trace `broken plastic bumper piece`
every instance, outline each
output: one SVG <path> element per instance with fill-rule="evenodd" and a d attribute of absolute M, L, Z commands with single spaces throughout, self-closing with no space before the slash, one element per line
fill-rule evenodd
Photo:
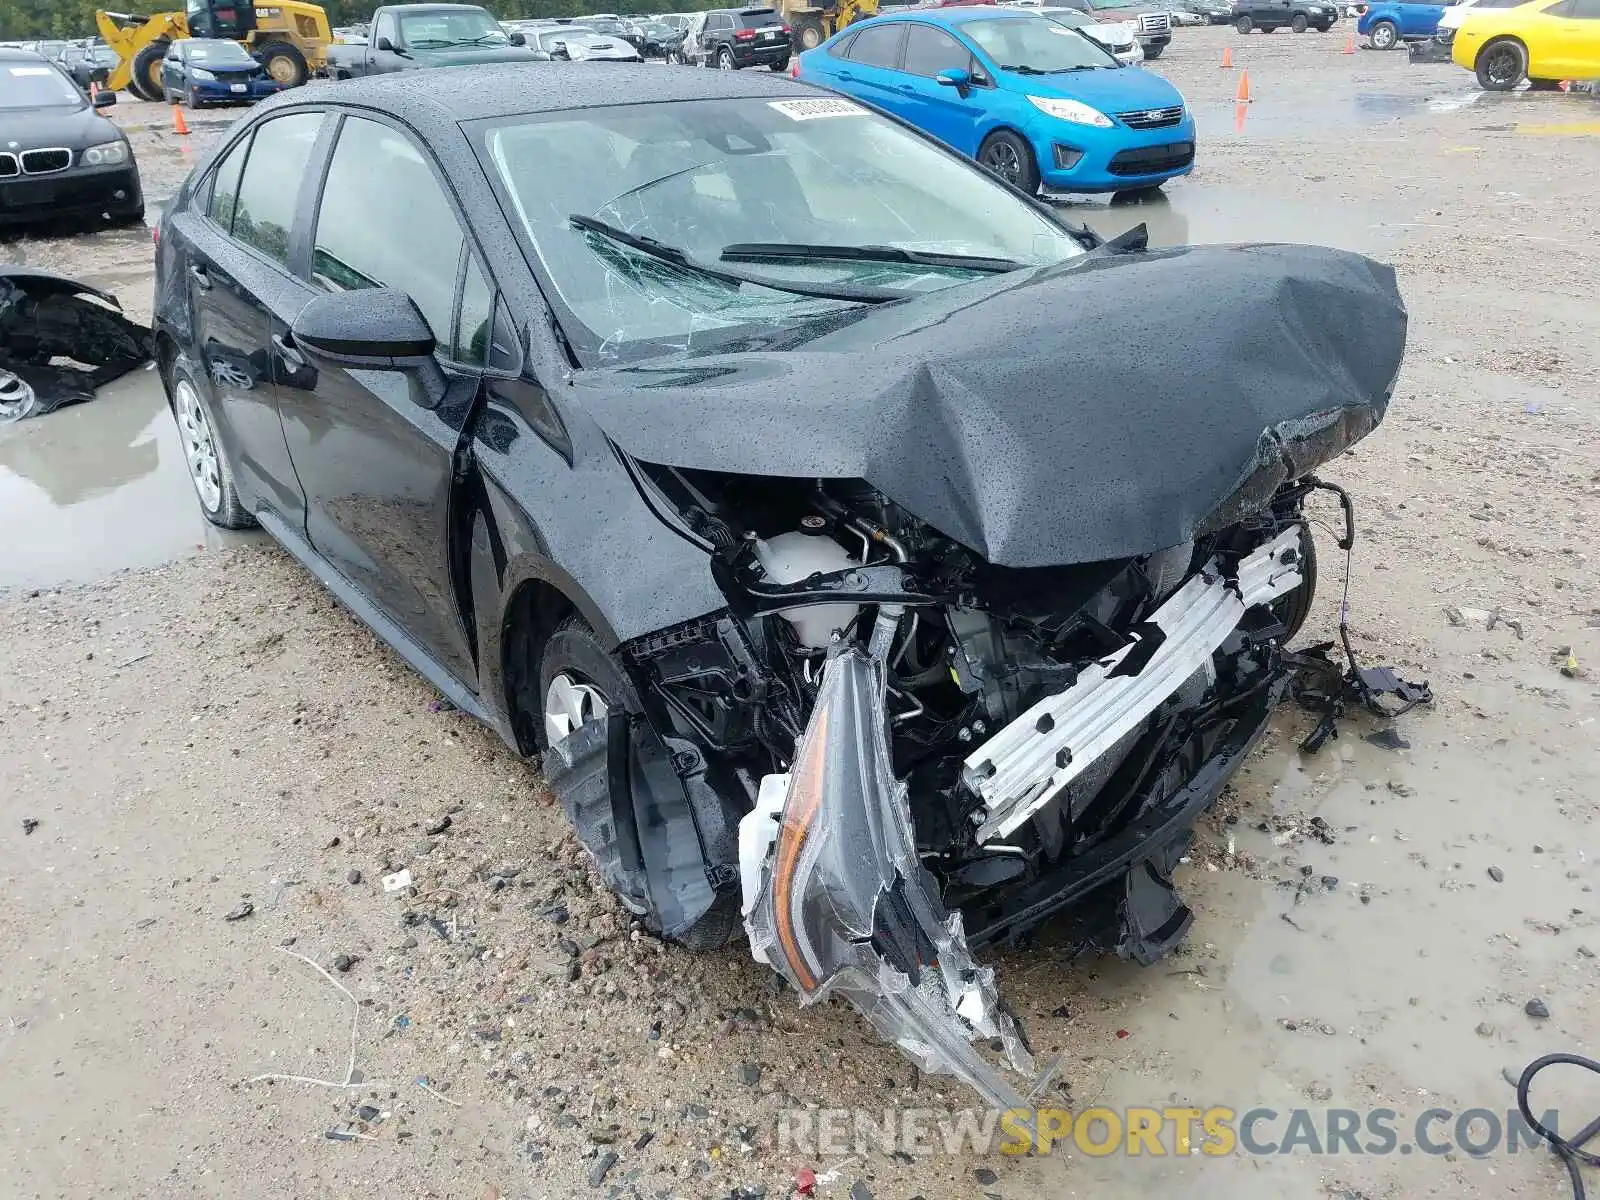
<path fill-rule="evenodd" d="M 980 842 L 1013 834 L 1074 779 L 1144 721 L 1190 677 L 1209 666 L 1213 655 L 1239 624 L 1248 608 L 1276 599 L 1301 584 L 1301 527 L 1296 523 L 1240 561 L 1235 577 L 1226 577 L 1214 561 L 1184 585 L 1135 631 L 1135 640 L 1084 670 L 1072 686 L 1042 699 L 973 752 L 964 762 L 964 781 L 984 802 L 989 812 L 975 835 Z"/>
<path fill-rule="evenodd" d="M 848 999 L 879 1031 L 928 1072 L 955 1075 L 1002 1111 L 1022 1107 L 1022 1100 L 998 1069 L 978 1053 L 973 1039 L 998 1040 L 1014 1070 L 1031 1076 L 1033 1063 L 1012 1020 L 999 1004 L 992 970 L 977 965 L 967 948 L 959 913 L 946 913 L 938 898 L 937 886 L 918 860 L 905 786 L 893 774 L 886 732 L 885 682 L 881 660 L 848 648 L 828 660 L 815 706 L 789 773 L 765 778 L 756 809 L 741 823 L 740 840 L 745 922 L 753 955 L 788 979 L 806 1005 L 834 994 Z"/>

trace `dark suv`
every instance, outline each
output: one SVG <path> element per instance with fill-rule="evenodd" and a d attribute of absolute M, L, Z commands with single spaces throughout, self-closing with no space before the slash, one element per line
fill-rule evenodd
<path fill-rule="evenodd" d="M 787 68 L 792 48 L 790 29 L 776 10 L 766 7 L 712 10 L 707 14 L 701 40 L 704 48 L 706 65 L 729 70 L 764 64 L 777 73 Z"/>
<path fill-rule="evenodd" d="M 1286 27 L 1299 34 L 1311 28 L 1324 33 L 1338 20 L 1339 8 L 1335 0 L 1235 0 L 1233 7 L 1233 24 L 1239 33 L 1247 34 L 1255 28 L 1266 34 Z"/>

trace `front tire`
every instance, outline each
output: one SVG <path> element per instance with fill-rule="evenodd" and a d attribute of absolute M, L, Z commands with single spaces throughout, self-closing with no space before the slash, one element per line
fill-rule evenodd
<path fill-rule="evenodd" d="M 164 94 L 164 84 L 161 74 L 162 66 L 169 44 L 166 40 L 157 40 L 145 46 L 135 55 L 131 68 L 128 88 L 139 100 L 155 101 Z"/>
<path fill-rule="evenodd" d="M 240 501 L 235 484 L 235 474 L 219 436 L 207 388 L 187 361 L 179 357 L 170 368 L 169 397 L 177 425 L 182 449 L 203 514 L 211 523 L 226 529 L 251 528 L 257 523 Z"/>
<path fill-rule="evenodd" d="M 581 618 L 571 617 L 548 638 L 539 657 L 539 686 L 544 705 L 543 719 L 536 725 L 540 747 L 548 752 L 551 740 L 558 740 L 589 721 L 607 719 L 611 706 L 618 705 L 634 716 L 642 712 L 636 691 L 624 670 Z M 738 934 L 742 926 L 738 892 L 721 895 L 694 924 L 674 939 L 690 950 L 703 951 L 725 948 Z M 618 886 L 622 876 L 613 823 L 601 821 L 594 828 L 608 832 L 612 841 L 596 846 L 584 844 L 602 876 L 626 908 L 659 930 L 661 923 L 649 909 L 647 897 L 624 895 Z"/>
<path fill-rule="evenodd" d="M 1032 149 L 1024 139 L 1008 130 L 1000 130 L 990 135 L 979 148 L 978 162 L 992 173 L 1025 193 L 1032 195 L 1038 193 L 1041 177 Z"/>
<path fill-rule="evenodd" d="M 1165 45 L 1148 47 L 1145 51 L 1145 57 L 1146 61 L 1153 61 L 1159 59 L 1166 49 Z"/>
<path fill-rule="evenodd" d="M 1243 35 L 1248 35 L 1254 27 L 1252 19 L 1247 15 L 1240 15 L 1234 23 L 1237 32 Z"/>
<path fill-rule="evenodd" d="M 1511 91 L 1519 85 L 1526 74 L 1528 61 L 1526 50 L 1521 43 L 1511 39 L 1502 39 L 1488 43 L 1477 57 L 1475 71 L 1480 87 L 1490 91 Z"/>
<path fill-rule="evenodd" d="M 1385 51 L 1393 49 L 1399 42 L 1399 35 L 1397 26 L 1392 22 L 1384 20 L 1374 23 L 1369 32 L 1369 42 L 1374 49 Z"/>
<path fill-rule="evenodd" d="M 802 18 L 794 28 L 794 35 L 797 43 L 802 51 L 810 50 L 815 48 L 826 40 L 826 34 L 821 22 L 813 18 Z"/>
<path fill-rule="evenodd" d="M 1318 578 L 1318 563 L 1315 543 L 1309 523 L 1302 524 L 1301 543 L 1301 585 L 1269 604 L 1269 609 L 1284 626 L 1283 644 L 1287 645 L 1301 630 L 1313 606 Z"/>

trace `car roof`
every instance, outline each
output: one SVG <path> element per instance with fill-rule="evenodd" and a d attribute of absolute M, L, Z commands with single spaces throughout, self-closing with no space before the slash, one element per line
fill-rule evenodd
<path fill-rule="evenodd" d="M 37 63 L 44 63 L 49 62 L 43 56 L 33 51 L 7 47 L 0 47 L 0 61 L 7 61 Z"/>
<path fill-rule="evenodd" d="M 882 14 L 868 22 L 859 22 L 848 28 L 853 29 L 869 23 L 884 23 L 909 20 L 917 20 L 947 26 L 959 26 L 976 20 L 991 19 L 1023 19 L 1039 16 L 1040 9 L 992 5 L 979 5 L 919 8 L 915 7 Z"/>
<path fill-rule="evenodd" d="M 316 103 L 366 107 L 398 117 L 421 130 L 471 120 L 596 107 L 739 98 L 778 98 L 815 95 L 818 89 L 770 72 L 719 72 L 620 64 L 512 62 L 392 73 L 342 81 L 317 81 L 285 92 L 257 107 L 258 113 Z M 441 86 L 440 70 L 452 72 L 450 86 Z"/>

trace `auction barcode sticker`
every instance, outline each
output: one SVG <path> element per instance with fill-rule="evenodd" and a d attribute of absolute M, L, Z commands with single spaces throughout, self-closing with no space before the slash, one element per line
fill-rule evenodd
<path fill-rule="evenodd" d="M 769 106 L 793 120 L 800 121 L 830 117 L 865 115 L 865 109 L 846 100 L 827 98 L 769 102 Z"/>

